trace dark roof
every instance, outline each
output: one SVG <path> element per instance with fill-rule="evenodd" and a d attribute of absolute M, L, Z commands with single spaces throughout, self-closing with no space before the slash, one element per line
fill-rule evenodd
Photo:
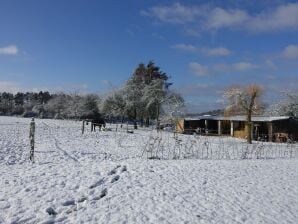
<path fill-rule="evenodd" d="M 246 116 L 244 115 L 226 116 L 218 116 L 202 115 L 204 116 L 188 117 L 183 119 L 186 120 L 222 120 L 239 121 L 246 121 Z M 286 120 L 292 118 L 289 116 L 252 116 L 252 121 L 255 122 L 269 122 L 281 120 Z"/>

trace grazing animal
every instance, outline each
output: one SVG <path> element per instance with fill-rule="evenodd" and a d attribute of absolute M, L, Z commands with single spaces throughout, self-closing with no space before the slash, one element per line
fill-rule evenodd
<path fill-rule="evenodd" d="M 103 118 L 93 118 L 95 119 L 91 119 L 91 131 L 95 131 L 96 127 L 99 127 L 99 130 L 101 130 L 103 126 L 104 128 L 106 125 L 106 124 Z"/>

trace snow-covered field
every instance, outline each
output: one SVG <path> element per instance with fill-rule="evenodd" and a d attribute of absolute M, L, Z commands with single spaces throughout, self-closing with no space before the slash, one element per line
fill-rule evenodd
<path fill-rule="evenodd" d="M 81 122 L 48 120 L 36 120 L 36 141 L 35 164 L 29 163 L 29 127 L 30 119 L 18 118 L 0 117 L 0 223 L 190 223 L 298 223 L 298 158 L 262 159 L 200 159 L 196 157 L 174 160 L 148 160 L 148 150 L 155 145 L 151 130 L 139 130 L 132 134 L 111 131 L 90 133 L 89 125 L 83 136 L 81 132 Z M 175 144 L 171 134 L 163 133 L 162 137 L 171 145 Z M 244 141 L 228 138 L 225 141 L 242 147 Z M 190 136 L 181 136 L 181 141 L 190 144 Z M 220 144 L 222 140 L 214 137 L 207 140 L 210 144 L 216 141 Z M 163 147 L 165 153 L 169 151 Z"/>

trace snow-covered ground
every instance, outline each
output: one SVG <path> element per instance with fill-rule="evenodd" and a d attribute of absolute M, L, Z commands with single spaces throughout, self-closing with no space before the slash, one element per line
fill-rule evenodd
<path fill-rule="evenodd" d="M 164 133 L 159 138 L 151 136 L 154 132 L 147 130 L 139 130 L 131 134 L 111 131 L 90 133 L 89 127 L 81 135 L 81 122 L 48 120 L 36 120 L 36 141 L 35 164 L 29 163 L 29 127 L 30 119 L 18 118 L 0 117 L 0 223 L 192 223 L 298 223 L 298 160 L 295 153 L 294 158 L 256 159 L 236 159 L 220 156 L 216 159 L 205 159 L 190 148 L 196 136 L 178 136 L 183 144 L 190 144 L 188 148 L 195 155 L 176 160 L 147 160 L 149 151 L 156 147 L 160 147 L 157 154 L 170 152 L 164 145 L 155 143 L 162 137 L 172 149 L 177 142 L 170 133 Z M 214 137 L 208 139 L 208 147 L 213 147 L 212 144 L 227 146 L 228 142 L 243 148 L 243 141 L 230 138 L 224 140 Z M 178 146 L 174 154 L 181 153 Z M 195 144 L 207 143 L 200 141 Z M 216 148 L 213 152 L 219 153 Z"/>

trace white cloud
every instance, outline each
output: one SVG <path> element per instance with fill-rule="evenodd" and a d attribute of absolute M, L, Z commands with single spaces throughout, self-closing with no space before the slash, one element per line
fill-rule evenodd
<path fill-rule="evenodd" d="M 197 76 L 205 76 L 209 75 L 209 69 L 208 67 L 201 64 L 195 62 L 191 62 L 190 64 L 189 62 L 189 68 L 191 69 L 192 73 L 196 75 Z"/>
<path fill-rule="evenodd" d="M 298 58 L 298 45 L 290 45 L 286 47 L 283 52 L 283 56 L 286 58 L 292 59 L 294 58 Z"/>
<path fill-rule="evenodd" d="M 237 26 L 242 24 L 246 21 L 247 21 L 249 17 L 247 13 L 244 11 L 236 9 L 237 10 L 227 10 L 220 8 L 216 8 L 212 10 L 207 19 L 207 24 L 208 28 L 216 28 L 214 29 L 225 27 Z"/>
<path fill-rule="evenodd" d="M 227 56 L 231 54 L 231 51 L 229 49 L 222 47 L 219 47 L 215 48 L 204 48 L 203 47 L 202 52 L 209 56 Z"/>
<path fill-rule="evenodd" d="M 16 92 L 21 91 L 21 87 L 19 83 L 7 81 L 0 81 L 0 92 L 18 93 Z"/>
<path fill-rule="evenodd" d="M 191 69 L 192 73 L 198 76 L 205 76 L 215 74 L 220 74 L 230 72 L 245 72 L 259 68 L 259 66 L 249 62 L 240 62 L 229 64 L 221 63 L 223 64 L 215 64 L 207 66 L 205 65 L 194 62 L 190 62 L 192 63 L 189 63 L 189 68 Z"/>
<path fill-rule="evenodd" d="M 265 32 L 283 30 L 298 30 L 298 3 L 290 3 L 278 6 L 274 8 L 264 10 L 253 14 L 241 9 L 233 8 L 222 8 L 218 7 L 212 8 L 210 6 L 202 5 L 184 5 L 176 2 L 175 4 L 167 6 L 156 6 L 151 8 L 146 11 L 142 11 L 141 14 L 147 16 L 152 17 L 163 23 L 182 24 L 196 24 L 192 27 L 188 27 L 188 30 L 191 30 L 191 33 L 199 33 L 203 30 L 211 30 L 225 28 L 237 28 L 257 32 Z M 202 27 L 200 28 L 194 29 L 194 27 Z"/>
<path fill-rule="evenodd" d="M 182 43 L 183 44 L 178 44 L 171 46 L 171 48 L 183 51 L 190 52 L 198 52 L 208 56 L 227 56 L 231 54 L 231 51 L 228 49 L 223 47 L 209 48 L 203 47 L 205 48 L 200 48 L 190 44 L 186 44 Z"/>
<path fill-rule="evenodd" d="M 268 11 L 264 11 L 255 16 L 251 16 L 250 20 L 248 22 L 247 27 L 250 29 L 257 31 L 272 31 L 286 29 L 298 29 L 298 3 L 293 3 L 285 5 L 281 5 L 272 10 Z"/>
<path fill-rule="evenodd" d="M 16 55 L 18 54 L 18 50 L 17 46 L 13 45 L 8 45 L 10 46 L 1 47 L 0 50 L 0 56 L 1 54 L 4 55 Z"/>
<path fill-rule="evenodd" d="M 197 37 L 201 37 L 201 34 L 197 29 L 189 28 L 185 30 L 185 33 L 190 36 Z"/>
<path fill-rule="evenodd" d="M 171 47 L 171 48 L 184 51 L 194 52 L 198 50 L 197 47 L 194 46 L 190 44 L 177 44 L 172 46 Z"/>
<path fill-rule="evenodd" d="M 203 12 L 202 7 L 193 7 L 185 6 L 179 3 L 174 3 L 173 5 L 167 6 L 157 6 L 150 8 L 151 9 L 141 11 L 141 15 L 152 17 L 157 19 L 161 22 L 176 24 L 182 24 L 194 21 L 196 17 L 202 14 Z"/>
<path fill-rule="evenodd" d="M 223 72 L 243 72 L 255 69 L 256 69 L 260 66 L 258 66 L 249 62 L 236 62 L 238 63 L 227 64 L 223 63 L 221 64 L 217 64 L 213 65 L 213 70 L 218 73 Z"/>
<path fill-rule="evenodd" d="M 268 68 L 272 69 L 276 69 L 277 67 L 273 61 L 269 59 L 268 58 L 265 62 L 265 64 Z"/>
<path fill-rule="evenodd" d="M 235 71 L 246 71 L 258 68 L 258 66 L 249 62 L 237 62 L 239 63 L 235 63 L 231 65 L 231 69 Z"/>

